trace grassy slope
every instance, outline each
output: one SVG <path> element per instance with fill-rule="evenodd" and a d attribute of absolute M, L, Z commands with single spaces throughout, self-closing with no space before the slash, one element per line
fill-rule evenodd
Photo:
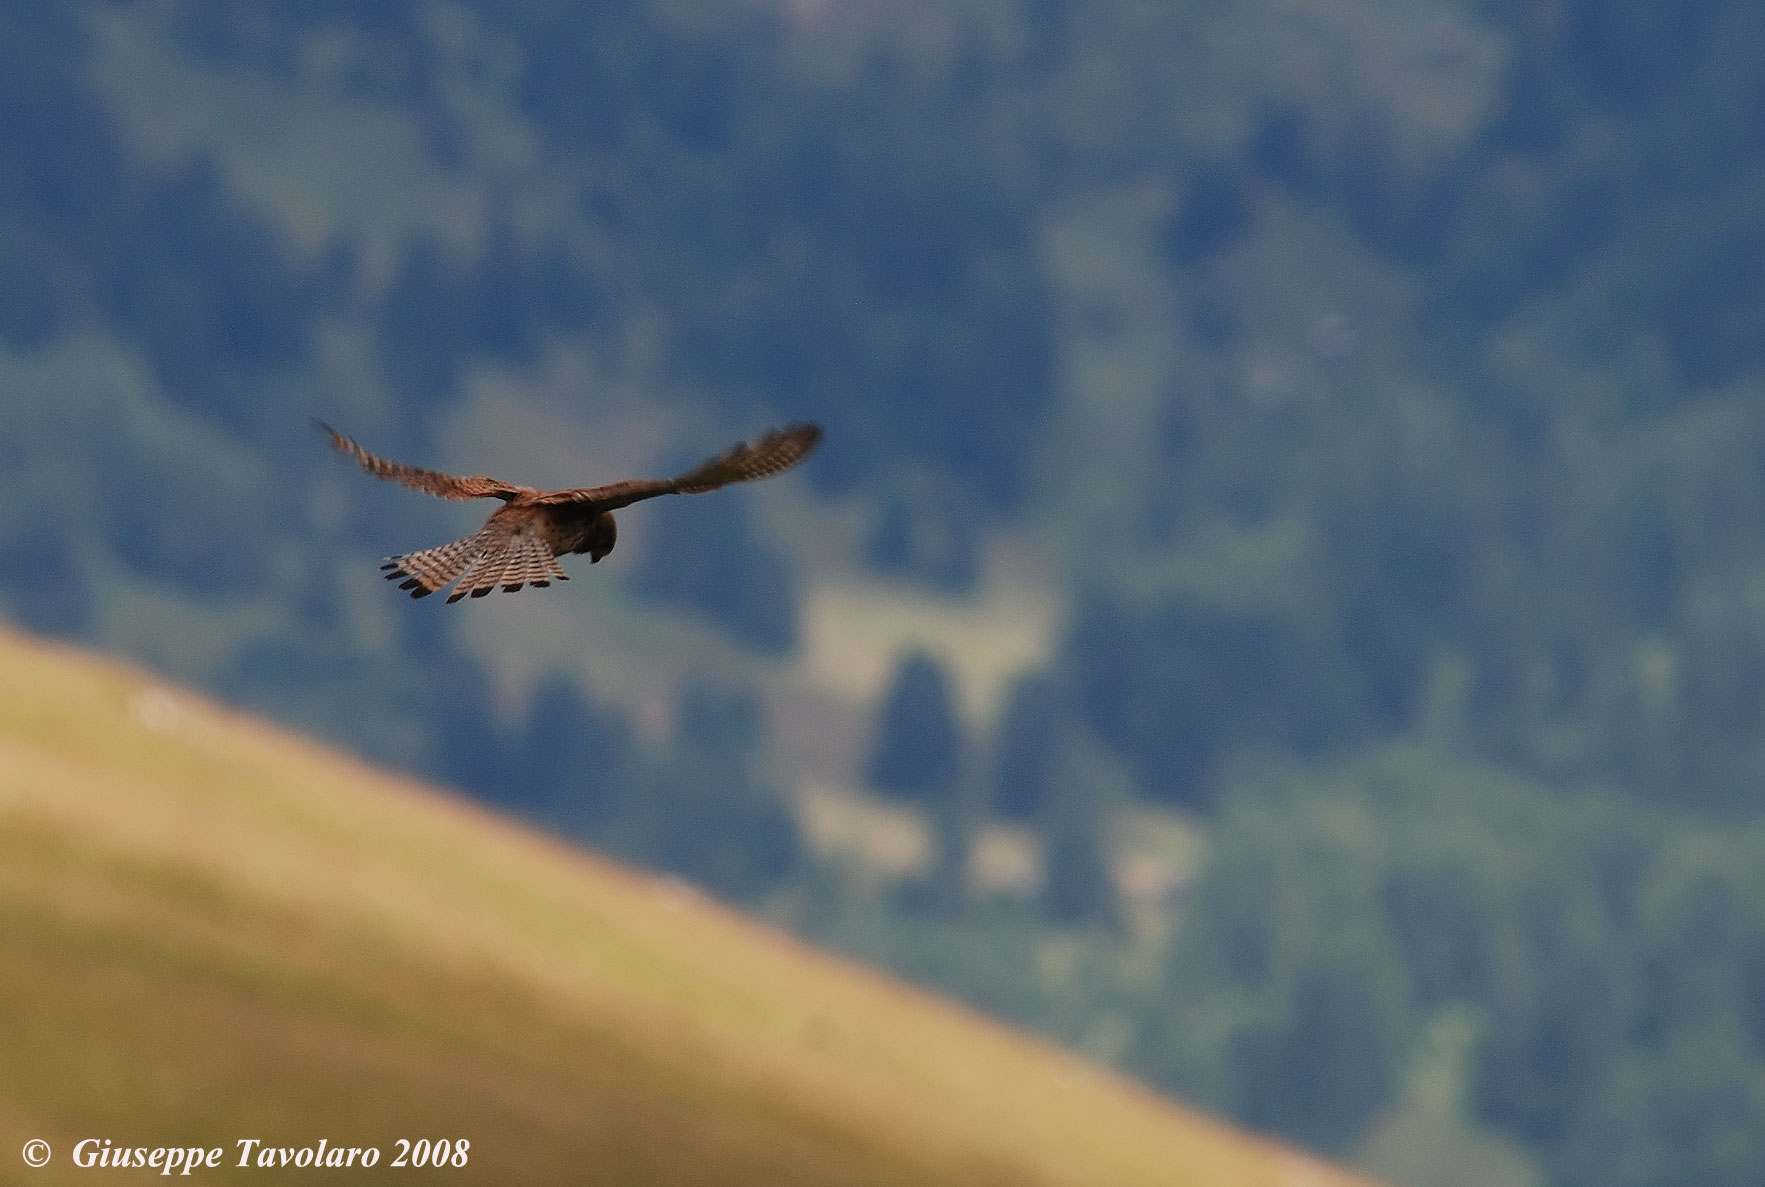
<path fill-rule="evenodd" d="M 32 1183 L 76 1181 L 65 1155 L 85 1135 L 131 1144 L 230 1144 L 236 1138 L 391 1146 L 397 1137 L 469 1137 L 473 1160 L 454 1180 L 506 1183 L 1332 1184 L 1348 1176 L 1176 1110 L 1111 1075 L 871 973 L 823 956 L 671 884 L 597 862 L 470 807 L 159 686 L 131 669 L 0 633 L 0 1070 L 0 1166 L 31 1136 L 50 1140 L 58 1156 Z"/>

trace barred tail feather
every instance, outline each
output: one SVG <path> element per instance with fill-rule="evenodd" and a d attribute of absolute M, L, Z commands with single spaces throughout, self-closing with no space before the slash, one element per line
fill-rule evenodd
<path fill-rule="evenodd" d="M 487 549 L 478 553 L 459 575 L 453 589 L 446 599 L 449 604 L 455 603 L 469 594 L 474 597 L 484 597 L 495 588 L 496 581 L 489 575 L 499 570 L 502 551 L 491 551 Z"/>
<path fill-rule="evenodd" d="M 554 577 L 564 578 L 564 574 L 549 546 L 536 537 L 518 537 L 511 545 L 499 580 L 503 589 L 509 592 L 517 591 L 529 583 L 538 588 L 546 588 Z"/>
<path fill-rule="evenodd" d="M 569 580 L 547 543 L 533 535 L 483 531 L 443 546 L 391 558 L 382 567 L 387 580 L 401 580 L 399 588 L 410 591 L 412 598 L 421 598 L 452 584 L 453 588 L 446 600 L 450 604 L 467 597 L 483 597 L 499 588 L 513 593 L 528 584 L 542 589 L 555 580 Z"/>
<path fill-rule="evenodd" d="M 525 583 L 526 558 L 530 549 L 518 541 L 502 555 L 502 564 L 494 573 L 492 580 L 508 593 L 520 590 Z"/>
<path fill-rule="evenodd" d="M 400 580 L 400 589 L 409 591 L 412 598 L 422 598 L 445 587 L 483 559 L 487 550 L 482 532 L 441 546 L 390 558 L 381 567 L 387 580 Z"/>
<path fill-rule="evenodd" d="M 453 601 L 468 595 L 475 598 L 486 596 L 498 588 L 508 592 L 519 591 L 529 580 L 541 575 L 539 558 L 550 553 L 543 544 L 529 536 L 517 535 L 503 540 L 462 576 L 449 600 Z"/>

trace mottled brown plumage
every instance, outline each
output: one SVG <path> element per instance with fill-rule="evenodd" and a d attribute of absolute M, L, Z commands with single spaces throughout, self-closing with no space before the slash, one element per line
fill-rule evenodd
<path fill-rule="evenodd" d="M 801 462 L 817 445 L 822 431 L 814 424 L 798 424 L 770 432 L 751 444 L 741 443 L 674 479 L 621 481 L 597 487 L 544 491 L 483 476 L 456 476 L 382 459 L 322 422 L 317 422 L 339 452 L 358 461 L 369 474 L 445 499 L 496 498 L 504 502 L 475 534 L 442 546 L 389 558 L 382 570 L 418 599 L 453 584 L 449 604 L 466 596 L 483 597 L 498 587 L 513 592 L 527 585 L 546 587 L 554 580 L 569 580 L 556 558 L 571 553 L 588 553 L 593 564 L 612 551 L 617 537 L 612 511 L 658 495 L 702 493 L 776 474 Z"/>

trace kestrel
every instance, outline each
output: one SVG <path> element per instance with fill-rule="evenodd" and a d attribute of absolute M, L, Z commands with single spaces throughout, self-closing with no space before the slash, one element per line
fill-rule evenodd
<path fill-rule="evenodd" d="M 442 546 L 391 557 L 381 568 L 414 598 L 422 598 L 452 583 L 449 604 L 466 596 L 483 597 L 498 588 L 513 592 L 528 584 L 543 588 L 554 580 L 569 580 L 556 558 L 566 554 L 587 552 L 593 564 L 612 551 L 617 537 L 613 510 L 660 495 L 701 493 L 779 473 L 800 463 L 817 445 L 822 431 L 815 423 L 794 424 L 768 433 L 752 443 L 742 443 L 672 479 L 629 479 L 597 487 L 542 491 L 483 476 L 456 476 L 391 461 L 375 455 L 323 422 L 316 422 L 338 451 L 358 461 L 368 473 L 444 499 L 497 498 L 504 502 L 475 534 Z"/>

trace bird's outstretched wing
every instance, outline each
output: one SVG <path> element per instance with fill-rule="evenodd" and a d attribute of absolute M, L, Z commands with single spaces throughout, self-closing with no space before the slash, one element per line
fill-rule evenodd
<path fill-rule="evenodd" d="M 816 424 L 803 423 L 775 430 L 751 443 L 740 443 L 684 474 L 668 479 L 646 479 L 628 480 L 595 487 L 543 492 L 532 501 L 539 504 L 593 504 L 598 510 L 611 511 L 658 495 L 704 493 L 735 483 L 755 480 L 779 473 L 800 463 L 818 444 L 822 431 Z"/>
<path fill-rule="evenodd" d="M 359 462 L 368 473 L 378 478 L 395 481 L 427 494 L 450 500 L 491 497 L 507 501 L 532 490 L 485 476 L 455 476 L 384 459 L 366 450 L 354 441 L 323 422 L 314 420 L 315 425 L 328 435 L 334 448 Z"/>

